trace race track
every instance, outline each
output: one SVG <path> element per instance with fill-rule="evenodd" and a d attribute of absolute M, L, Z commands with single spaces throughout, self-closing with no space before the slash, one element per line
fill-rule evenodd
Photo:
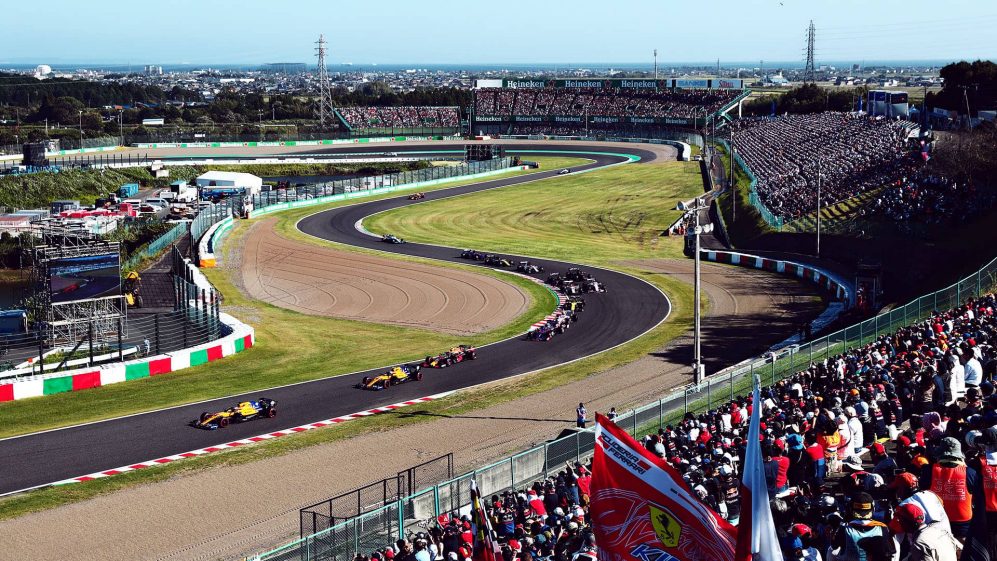
<path fill-rule="evenodd" d="M 609 349 L 639 336 L 667 318 L 671 305 L 657 288 L 641 280 L 617 272 L 584 267 L 608 287 L 609 293 L 588 296 L 582 319 L 567 332 L 546 343 L 511 339 L 481 348 L 478 360 L 445 370 L 427 370 L 423 382 L 401 385 L 382 392 L 369 392 L 351 388 L 365 375 L 376 374 L 384 369 L 316 381 L 79 426 L 0 440 L 0 493 L 7 493 L 85 474 L 188 451 L 436 393 L 463 388 L 553 366 Z M 362 247 L 460 263 L 458 249 L 418 244 L 389 245 L 356 230 L 354 225 L 366 215 L 422 201 L 410 201 L 404 196 L 329 210 L 304 219 L 298 224 L 301 231 L 321 238 Z M 280 415 L 273 421 L 238 424 L 220 431 L 202 431 L 185 425 L 203 411 L 225 408 L 238 401 L 262 395 L 278 400 Z M 587 153 L 595 162 L 574 168 L 575 172 L 626 161 L 622 156 L 605 154 L 607 147 L 570 144 L 544 144 L 539 152 Z M 427 193 L 426 201 L 536 180 L 556 175 L 555 170 L 525 176 L 506 178 Z M 515 260 L 530 258 L 550 271 L 566 272 L 571 263 L 510 255 Z M 626 150 L 647 162 L 657 157 L 653 152 L 637 148 Z M 380 152 L 385 147 L 349 147 L 350 151 Z M 433 149 L 446 150 L 449 146 L 436 144 Z M 526 146 L 517 150 L 528 155 Z"/>

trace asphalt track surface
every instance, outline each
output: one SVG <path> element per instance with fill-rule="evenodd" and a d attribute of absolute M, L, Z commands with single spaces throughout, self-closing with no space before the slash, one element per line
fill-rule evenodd
<path fill-rule="evenodd" d="M 586 309 L 571 329 L 547 342 L 527 341 L 519 337 L 480 348 L 477 360 L 441 370 L 426 369 L 424 379 L 375 392 L 352 388 L 364 376 L 383 373 L 384 368 L 104 421 L 0 440 L 0 494 L 39 486 L 65 479 L 189 451 L 450 390 L 460 389 L 560 364 L 609 349 L 637 337 L 665 319 L 671 309 L 668 300 L 658 289 L 639 279 L 615 272 L 582 266 L 608 287 L 608 293 L 586 296 Z M 470 263 L 459 258 L 460 250 L 419 244 L 390 245 L 356 230 L 355 224 L 364 217 L 381 211 L 462 194 L 554 177 L 557 169 L 523 176 L 506 178 L 427 193 L 423 201 L 407 201 L 407 195 L 329 210 L 303 219 L 298 225 L 302 231 L 325 239 L 366 248 L 455 262 Z M 261 395 L 278 400 L 278 418 L 232 425 L 223 430 L 207 431 L 186 426 L 203 411 L 218 410 Z M 559 145 L 543 144 L 541 152 L 609 152 L 605 147 L 573 144 Z M 508 255 L 512 261 L 528 260 L 541 264 L 548 272 L 563 272 L 575 265 L 565 262 Z M 572 168 L 574 172 L 625 161 L 620 156 L 585 155 L 596 162 Z M 655 154 L 638 149 L 626 150 L 648 162 Z M 529 154 L 530 149 L 517 147 L 518 153 Z M 427 349 L 433 355 L 446 349 Z M 384 151 L 380 147 L 367 149 L 372 152 Z M 436 149 L 457 148 L 443 145 Z"/>

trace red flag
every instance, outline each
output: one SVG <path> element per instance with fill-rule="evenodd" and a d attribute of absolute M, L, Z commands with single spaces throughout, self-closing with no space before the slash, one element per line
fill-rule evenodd
<path fill-rule="evenodd" d="M 474 540 L 473 561 L 497 561 L 501 559 L 501 555 L 496 546 L 492 538 L 492 531 L 490 523 L 480 498 L 480 494 L 477 487 L 476 482 L 472 479 L 470 484 L 471 488 L 472 508 L 471 516 L 476 531 Z"/>
<path fill-rule="evenodd" d="M 591 489 L 591 515 L 599 549 L 599 561 L 733 561 L 737 530 L 700 501 L 688 488 L 677 471 L 635 441 L 623 430 L 601 415 L 597 415 L 596 442 Z"/>

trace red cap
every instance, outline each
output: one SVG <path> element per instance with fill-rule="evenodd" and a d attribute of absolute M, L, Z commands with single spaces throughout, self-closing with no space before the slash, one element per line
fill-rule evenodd
<path fill-rule="evenodd" d="M 916 476 L 908 472 L 904 472 L 897 475 L 891 483 L 890 482 L 889 488 L 896 489 L 902 489 L 909 490 L 916 489 L 918 484 L 918 480 Z"/>
<path fill-rule="evenodd" d="M 509 547 L 513 550 L 516 551 L 520 551 L 521 547 L 517 539 L 510 539 L 508 542 Z"/>
<path fill-rule="evenodd" d="M 385 558 L 388 559 L 393 559 L 395 555 L 394 551 L 390 548 L 386 548 L 385 553 Z"/>
<path fill-rule="evenodd" d="M 886 453 L 884 445 L 878 442 L 874 442 L 870 447 L 870 449 L 874 455 L 885 455 Z"/>
<path fill-rule="evenodd" d="M 918 528 L 925 522 L 925 514 L 922 508 L 915 503 L 911 502 L 899 506 L 889 526 L 895 533 L 909 532 Z"/>
<path fill-rule="evenodd" d="M 797 537 L 812 535 L 812 531 L 810 527 L 805 524 L 794 524 L 791 528 L 792 534 Z"/>

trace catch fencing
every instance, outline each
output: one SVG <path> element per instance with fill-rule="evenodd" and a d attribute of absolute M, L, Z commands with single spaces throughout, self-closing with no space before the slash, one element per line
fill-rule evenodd
<path fill-rule="evenodd" d="M 589 428 L 537 446 L 487 466 L 410 494 L 380 508 L 360 515 L 266 553 L 251 557 L 252 561 L 351 561 L 356 553 L 367 554 L 415 531 L 424 530 L 441 514 L 467 513 L 470 502 L 470 480 L 475 480 L 483 495 L 492 495 L 507 490 L 519 490 L 538 480 L 557 473 L 570 463 L 587 460 L 594 451 L 594 430 Z M 907 304 L 803 345 L 792 345 L 728 368 L 710 377 L 700 385 L 689 384 L 656 401 L 620 415 L 616 423 L 637 438 L 679 421 L 686 413 L 699 413 L 719 406 L 749 391 L 756 373 L 765 385 L 771 385 L 807 367 L 813 362 L 828 359 L 848 350 L 874 341 L 880 336 L 931 317 L 932 311 L 949 309 L 993 290 L 997 284 L 997 258 L 972 274 L 947 287 L 916 299 Z"/>
<path fill-rule="evenodd" d="M 450 166 L 433 166 L 425 169 L 388 174 L 353 178 L 321 183 L 311 184 L 301 187 L 267 191 L 251 197 L 253 209 L 261 210 L 269 206 L 284 203 L 315 199 L 321 197 L 359 192 L 390 187 L 459 177 L 510 168 L 513 160 L 507 157 L 481 161 L 463 162 Z"/>
<path fill-rule="evenodd" d="M 453 454 L 450 453 L 399 472 L 396 476 L 384 479 L 300 509 L 300 533 L 302 537 L 318 533 L 345 521 L 393 503 L 402 497 L 408 496 L 439 481 L 447 480 L 453 477 Z"/>

